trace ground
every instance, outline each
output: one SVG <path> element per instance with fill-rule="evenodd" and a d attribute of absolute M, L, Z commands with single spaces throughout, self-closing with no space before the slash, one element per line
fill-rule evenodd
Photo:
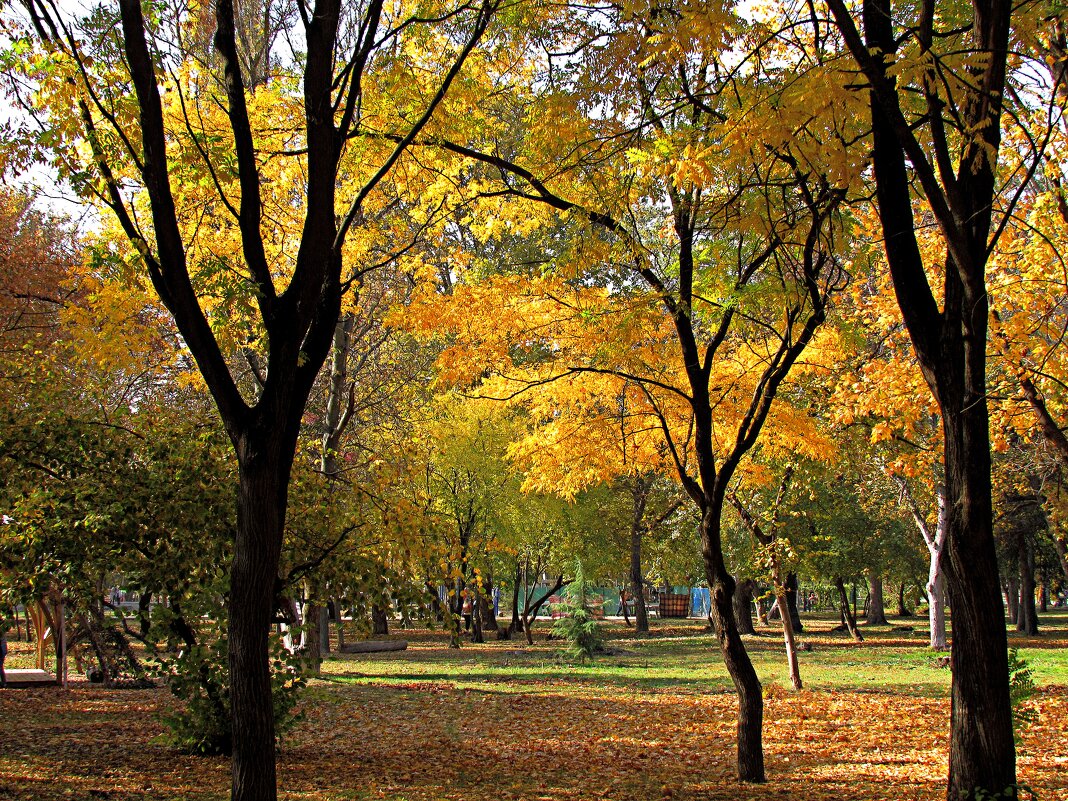
<path fill-rule="evenodd" d="M 947 758 L 949 672 L 925 646 L 923 620 L 894 620 L 915 630 L 869 629 L 862 645 L 830 631 L 832 620 L 811 621 L 801 639 L 813 649 L 800 654 L 805 691 L 790 690 L 778 630 L 768 627 L 748 641 L 766 693 L 764 740 L 769 782 L 762 786 L 740 785 L 733 779 L 734 698 L 711 637 L 698 621 L 654 621 L 652 636 L 639 639 L 618 623 L 609 623 L 610 644 L 620 652 L 584 666 L 569 664 L 541 632 L 533 648 L 521 640 L 451 649 L 440 631 L 397 632 L 411 643 L 408 651 L 329 659 L 303 696 L 303 719 L 279 750 L 279 783 L 282 799 L 351 800 L 608 799 L 935 799 L 943 797 Z M 165 690 L 104 690 L 76 681 L 67 692 L 56 688 L 0 691 L 0 799 L 224 799 L 229 789 L 227 760 L 180 755 L 159 743 L 158 712 L 172 703 Z M 1068 800 L 1068 613 L 1044 616 L 1042 637 L 1010 639 L 1035 669 L 1038 722 L 1022 735 L 1018 775 L 1040 801 Z M 28 666 L 26 646 L 14 642 L 10 666 Z"/>

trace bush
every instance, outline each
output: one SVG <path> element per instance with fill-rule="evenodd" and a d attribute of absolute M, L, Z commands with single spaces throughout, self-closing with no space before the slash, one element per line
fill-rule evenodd
<path fill-rule="evenodd" d="M 589 591 L 589 583 L 585 578 L 581 563 L 576 562 L 575 576 L 565 592 L 565 602 L 556 607 L 566 615 L 558 619 L 551 630 L 553 634 L 566 640 L 569 645 L 566 653 L 571 657 L 583 662 L 593 658 L 596 652 L 603 649 L 603 638 L 600 626 L 594 617 L 591 606 L 592 597 Z"/>
<path fill-rule="evenodd" d="M 1024 731 L 1036 721 L 1038 716 L 1037 710 L 1026 703 L 1036 692 L 1032 671 L 1027 660 L 1019 656 L 1018 649 L 1014 647 L 1009 650 L 1008 655 L 1010 698 L 1012 713 L 1014 740 L 1019 746 Z"/>
<path fill-rule="evenodd" d="M 163 737 L 163 741 L 187 753 L 206 755 L 230 755 L 232 748 L 227 639 L 220 635 L 209 645 L 198 644 L 195 648 L 183 650 L 175 658 L 161 660 L 159 668 L 171 691 L 182 703 L 177 712 L 161 714 L 161 720 L 169 730 Z M 281 736 L 300 719 L 294 711 L 300 692 L 306 681 L 300 672 L 300 657 L 287 651 L 278 637 L 271 635 L 272 656 L 271 669 L 273 709 L 276 736 Z"/>

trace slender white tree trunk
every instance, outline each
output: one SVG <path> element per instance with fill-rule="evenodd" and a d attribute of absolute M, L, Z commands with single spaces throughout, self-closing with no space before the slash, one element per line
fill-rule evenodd
<path fill-rule="evenodd" d="M 945 488 L 940 485 L 935 489 L 937 508 L 937 521 L 935 530 L 932 532 L 925 516 L 921 512 L 904 479 L 894 478 L 897 483 L 928 549 L 930 557 L 929 577 L 926 588 L 929 601 L 930 647 L 936 650 L 947 650 L 946 617 L 945 607 L 946 591 L 946 584 L 942 566 L 942 558 L 948 533 Z"/>

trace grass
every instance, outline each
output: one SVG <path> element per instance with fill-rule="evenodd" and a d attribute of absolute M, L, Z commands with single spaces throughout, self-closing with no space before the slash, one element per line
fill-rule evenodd
<path fill-rule="evenodd" d="M 616 653 L 582 666 L 561 659 L 561 643 L 545 641 L 545 625 L 531 647 L 522 639 L 449 649 L 443 632 L 422 630 L 394 633 L 410 642 L 408 651 L 329 658 L 323 665 L 324 678 L 310 682 L 303 704 L 305 718 L 279 752 L 279 785 L 284 799 L 422 801 L 488 799 L 616 799 L 928 799 L 942 796 L 946 770 L 949 671 L 927 647 L 923 619 L 893 621 L 915 631 L 866 628 L 864 644 L 832 631 L 833 619 L 807 616 L 800 667 L 807 689 L 795 694 L 789 687 L 779 629 L 763 628 L 746 642 L 766 690 L 764 740 L 769 782 L 761 786 L 739 785 L 733 778 L 734 696 L 711 634 L 697 621 L 653 621 L 653 632 L 640 638 L 617 622 L 608 623 L 609 643 Z M 111 692 L 76 682 L 69 691 L 40 689 L 0 692 L 0 724 L 9 735 L 0 740 L 0 799 L 224 799 L 229 785 L 228 761 L 178 755 L 158 743 L 157 713 L 173 702 L 163 690 Z M 1043 635 L 1036 638 L 1009 637 L 1033 667 L 1039 691 L 1033 702 L 1041 715 L 1019 749 L 1019 776 L 1044 801 L 1068 800 L 1068 612 L 1042 615 Z M 29 658 L 27 646 L 14 642 L 9 667 Z"/>

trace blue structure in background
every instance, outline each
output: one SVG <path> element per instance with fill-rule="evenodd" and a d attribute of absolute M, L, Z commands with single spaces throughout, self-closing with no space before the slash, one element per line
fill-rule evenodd
<path fill-rule="evenodd" d="M 691 589 L 691 616 L 696 617 L 707 617 L 710 610 L 710 588 L 696 587 Z"/>

